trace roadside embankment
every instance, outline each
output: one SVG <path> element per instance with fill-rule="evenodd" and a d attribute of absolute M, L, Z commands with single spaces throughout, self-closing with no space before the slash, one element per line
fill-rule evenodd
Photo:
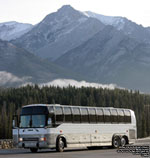
<path fill-rule="evenodd" d="M 11 139 L 0 139 L 0 149 L 8 149 L 13 148 L 13 140 Z"/>
<path fill-rule="evenodd" d="M 147 138 L 141 138 L 136 140 L 135 143 L 136 144 L 150 144 L 150 137 L 145 137 Z"/>

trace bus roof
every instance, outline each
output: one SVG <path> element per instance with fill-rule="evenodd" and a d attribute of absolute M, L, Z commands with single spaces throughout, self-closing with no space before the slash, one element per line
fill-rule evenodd
<path fill-rule="evenodd" d="M 122 108 L 106 107 L 99 107 L 85 106 L 71 105 L 67 105 L 53 104 L 29 104 L 31 105 L 27 105 L 23 106 L 23 108 L 28 107 L 38 106 L 42 106 L 46 107 L 55 106 L 68 107 L 75 107 L 84 108 L 82 107 L 91 108 L 96 108 L 109 109 L 122 109 L 130 110 L 132 109 Z"/>

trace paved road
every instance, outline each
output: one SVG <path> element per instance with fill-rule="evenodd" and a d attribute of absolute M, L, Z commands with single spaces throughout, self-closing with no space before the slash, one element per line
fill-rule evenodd
<path fill-rule="evenodd" d="M 84 149 L 75 149 L 67 150 L 67 149 L 63 152 L 61 153 L 57 152 L 54 150 L 41 150 L 37 153 L 32 153 L 28 150 L 24 149 L 14 149 L 4 150 L 0 150 L 0 158 L 140 158 L 142 157 L 138 155 L 134 155 L 131 153 L 118 153 L 117 154 L 116 149 L 103 148 L 101 149 L 92 150 Z"/>
<path fill-rule="evenodd" d="M 118 153 L 116 149 L 104 148 L 93 150 L 88 150 L 87 148 L 83 148 L 81 149 L 67 149 L 63 152 L 61 153 L 57 152 L 54 150 L 39 150 L 38 153 L 31 153 L 30 150 L 24 149 L 1 149 L 0 152 L 0 158 L 141 158 L 141 156 L 139 155 L 134 155 L 131 153 Z M 141 139 L 137 140 L 135 146 L 150 146 L 150 136 L 149 138 L 143 139 Z"/>

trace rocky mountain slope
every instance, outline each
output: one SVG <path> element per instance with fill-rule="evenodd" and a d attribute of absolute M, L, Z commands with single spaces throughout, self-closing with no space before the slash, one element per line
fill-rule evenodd
<path fill-rule="evenodd" d="M 73 78 L 77 79 L 80 77 L 76 74 L 74 74 L 52 63 L 44 61 L 25 50 L 17 47 L 14 45 L 8 42 L 0 40 L 0 82 L 0 86 L 9 85 L 15 85 L 32 82 L 35 83 L 42 83 L 50 81 L 57 78 Z"/>
<path fill-rule="evenodd" d="M 149 30 L 141 25 L 139 25 L 132 21 L 127 19 L 128 18 L 122 17 L 106 16 L 99 14 L 88 11 L 84 13 L 86 14 L 85 15 L 89 16 L 87 17 L 92 17 L 97 19 L 106 25 L 110 25 L 115 27 L 117 30 L 121 30 L 125 35 L 127 35 L 132 38 L 136 38 L 135 39 L 140 41 L 141 42 L 150 43 L 150 34 Z"/>
<path fill-rule="evenodd" d="M 115 83 L 123 87 L 130 88 L 139 89 L 143 91 L 149 91 L 149 87 L 147 86 L 149 83 L 150 73 L 148 69 L 150 69 L 150 44 L 142 43 L 134 39 L 129 37 L 120 31 L 116 30 L 113 26 L 106 26 L 105 28 L 83 44 L 76 48 L 70 51 L 58 59 L 57 59 L 56 63 L 61 65 L 64 67 L 69 68 L 84 75 L 88 75 L 91 78 L 97 82 L 106 83 Z"/>
<path fill-rule="evenodd" d="M 10 41 L 10 40 L 18 38 L 26 33 L 33 28 L 33 25 L 29 24 L 20 23 L 13 21 L 9 22 L 0 23 L 0 38 L 1 40 L 5 40 Z"/>
<path fill-rule="evenodd" d="M 12 42 L 20 47 L 24 48 L 33 53 L 43 58 L 48 58 L 52 60 L 54 60 L 64 54 L 71 49 L 75 48 L 76 47 L 90 38 L 94 35 L 99 31 L 104 28 L 105 25 L 103 24 L 98 20 L 93 18 L 89 18 L 82 13 L 74 9 L 71 6 L 67 5 L 61 8 L 56 12 L 48 15 L 37 25 L 30 31 L 28 33 Z"/>

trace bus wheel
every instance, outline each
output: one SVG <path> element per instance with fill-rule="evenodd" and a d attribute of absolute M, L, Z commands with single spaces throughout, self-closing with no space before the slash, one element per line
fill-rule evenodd
<path fill-rule="evenodd" d="M 61 152 L 65 151 L 64 150 L 65 145 L 64 141 L 61 137 L 59 138 L 58 138 L 56 146 L 56 151 Z"/>
<path fill-rule="evenodd" d="M 121 145 L 123 148 L 126 144 L 127 143 L 125 138 L 123 136 L 121 139 Z"/>
<path fill-rule="evenodd" d="M 114 148 L 118 148 L 121 144 L 121 141 L 119 136 L 115 136 L 112 141 L 112 144 Z"/>
<path fill-rule="evenodd" d="M 36 148 L 30 148 L 30 151 L 33 153 L 35 153 L 39 150 Z"/>

